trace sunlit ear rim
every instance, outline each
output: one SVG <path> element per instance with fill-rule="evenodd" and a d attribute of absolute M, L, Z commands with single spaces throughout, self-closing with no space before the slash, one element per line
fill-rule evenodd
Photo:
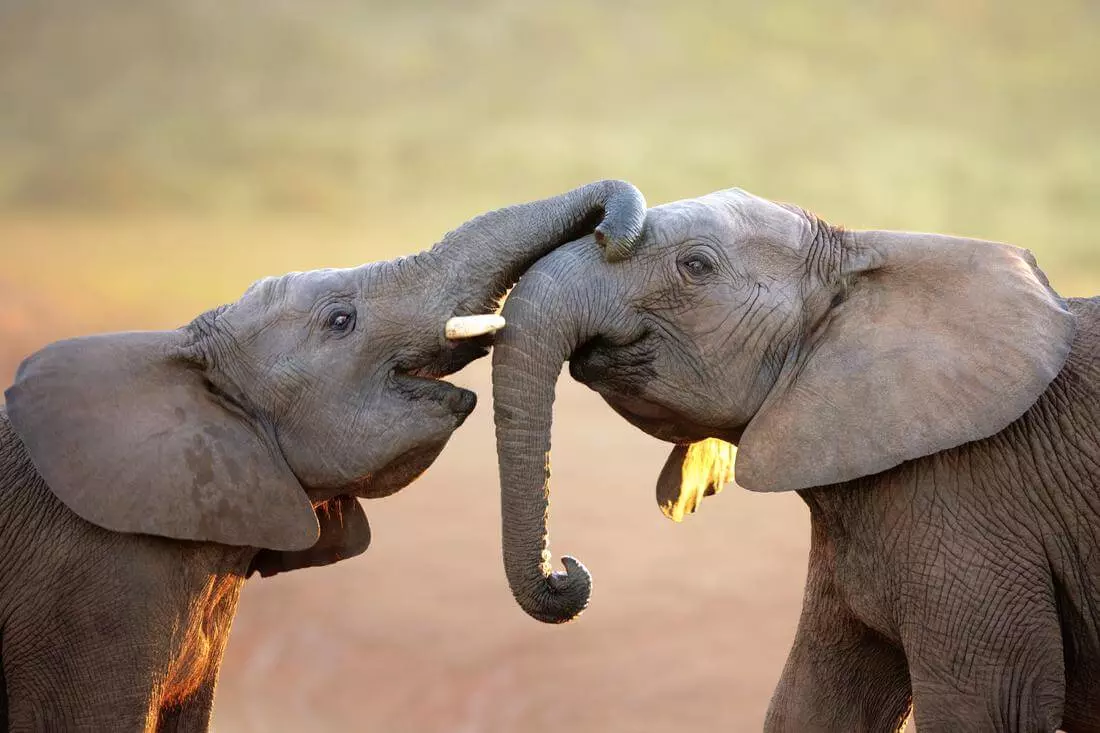
<path fill-rule="evenodd" d="M 448 340 L 458 340 L 474 338 L 480 336 L 496 333 L 505 327 L 506 321 L 502 316 L 495 314 L 483 314 L 485 315 L 464 316 L 454 317 L 448 320 L 445 325 L 445 335 Z"/>
<path fill-rule="evenodd" d="M 658 504 L 665 517 L 679 524 L 688 515 L 695 513 L 704 498 L 719 493 L 726 484 L 734 480 L 734 469 L 736 448 L 730 444 L 718 439 L 711 438 L 691 444 L 680 466 L 680 490 L 677 497 Z"/>

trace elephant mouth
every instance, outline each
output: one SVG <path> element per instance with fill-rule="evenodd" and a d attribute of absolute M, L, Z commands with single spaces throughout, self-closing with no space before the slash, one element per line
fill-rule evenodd
<path fill-rule="evenodd" d="M 459 387 L 441 379 L 417 376 L 407 373 L 395 372 L 393 376 L 394 383 L 399 391 L 412 401 L 428 401 L 439 404 L 456 418 L 455 428 L 460 426 L 476 407 L 477 399 L 476 393 L 464 388 Z"/>
<path fill-rule="evenodd" d="M 440 378 L 465 365 L 462 357 L 452 361 L 436 358 L 418 363 L 409 361 L 395 365 L 390 374 L 389 387 L 405 400 L 415 404 L 415 415 L 408 423 L 419 436 L 415 446 L 393 457 L 382 467 L 342 488 L 343 493 L 365 499 L 374 499 L 389 496 L 413 482 L 432 464 L 442 451 L 455 430 L 460 427 L 476 407 L 477 397 L 476 393 L 452 384 Z M 469 355 L 473 351 L 465 349 L 464 354 Z"/>
<path fill-rule="evenodd" d="M 459 427 L 476 407 L 477 399 L 476 393 L 452 384 L 441 378 L 457 371 L 474 359 L 478 358 L 483 347 L 475 345 L 469 345 L 473 348 L 456 347 L 447 351 L 442 358 L 434 358 L 428 362 L 399 365 L 393 369 L 392 378 L 395 387 L 409 399 L 415 401 L 424 400 L 439 404 L 455 416 L 457 421 L 454 427 Z"/>

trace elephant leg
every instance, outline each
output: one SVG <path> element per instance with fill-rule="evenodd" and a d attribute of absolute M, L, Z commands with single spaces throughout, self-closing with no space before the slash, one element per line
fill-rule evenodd
<path fill-rule="evenodd" d="M 816 547 L 812 552 L 802 613 L 795 640 L 768 710 L 764 731 L 818 732 L 839 731 L 847 732 L 896 731 L 910 710 L 910 693 L 907 664 L 903 651 L 855 617 L 838 593 L 832 572 Z"/>
<path fill-rule="evenodd" d="M 157 605 L 147 593 L 133 593 L 131 598 L 111 588 L 89 584 L 67 597 L 45 594 L 23 604 L 6 620 L 2 643 L 9 709 L 9 726 L 12 733 L 28 731 L 149 731 L 154 727 L 161 697 L 160 680 L 154 671 L 166 669 L 172 653 L 169 624 L 144 624 L 145 619 Z"/>
<path fill-rule="evenodd" d="M 964 730 L 1015 733 L 1051 733 L 1060 727 L 1063 716 L 1063 669 L 1058 639 L 1040 633 L 1038 639 L 1028 641 L 1020 648 L 1010 642 L 994 650 L 987 648 L 976 650 L 972 648 L 947 653 L 952 659 L 970 658 L 969 669 L 960 676 L 958 667 L 950 672 L 943 660 L 927 657 L 914 660 L 911 665 L 915 722 L 920 733 L 932 733 Z M 986 660 L 975 659 L 980 655 L 989 655 Z M 1005 636 L 1016 636 L 1006 628 Z"/>
<path fill-rule="evenodd" d="M 10 692 L 7 729 L 14 733 L 25 733 L 66 730 L 87 732 L 150 731 L 150 711 L 154 690 L 141 686 L 142 680 L 126 675 L 119 669 L 113 669 L 98 678 L 74 675 L 57 667 L 50 669 L 48 664 L 38 663 L 13 670 L 9 676 Z"/>
<path fill-rule="evenodd" d="M 217 680 L 217 675 L 215 674 L 205 681 L 190 695 L 186 699 L 175 704 L 166 705 L 161 708 L 156 729 L 158 733 L 189 733 L 207 731 L 209 728 Z"/>
<path fill-rule="evenodd" d="M 104 648 L 99 638 L 58 634 L 56 627 L 44 629 L 27 626 L 27 633 L 15 634 L 8 628 L 4 644 L 6 677 L 8 693 L 8 729 L 13 733 L 45 731 L 149 731 L 157 693 L 144 671 L 149 666 L 140 656 L 116 646 Z M 71 660 L 97 660 L 95 665 L 74 666 Z"/>
<path fill-rule="evenodd" d="M 171 665 L 165 681 L 156 729 L 162 733 L 204 731 L 209 728 L 217 683 L 242 584 L 240 576 L 222 576 L 208 579 L 196 595 L 198 599 L 192 606 L 184 633 L 179 637 L 175 664 Z"/>
<path fill-rule="evenodd" d="M 1065 665 L 1059 621 L 1053 597 L 1037 584 L 1035 576 L 1018 566 L 1011 569 L 1012 579 L 997 585 L 970 578 L 968 583 L 951 583 L 951 593 L 935 593 L 936 605 L 916 602 L 901 634 L 910 665 L 916 726 L 920 733 L 931 733 L 962 730 L 1016 733 L 1052 733 L 1062 725 L 1065 699 Z M 972 565 L 980 565 L 982 560 L 971 558 Z"/>
<path fill-rule="evenodd" d="M 4 670 L 4 662 L 2 650 L 2 630 L 0 630 L 0 733 L 5 733 L 9 730 L 8 711 L 8 701 L 7 688 Z"/>

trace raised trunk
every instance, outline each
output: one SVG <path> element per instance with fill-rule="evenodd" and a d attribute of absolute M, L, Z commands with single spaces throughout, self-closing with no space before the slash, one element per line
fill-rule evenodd
<path fill-rule="evenodd" d="M 440 291 L 457 296 L 456 316 L 495 311 L 500 299 L 527 269 L 543 256 L 566 242 L 593 232 L 608 261 L 625 258 L 641 232 L 646 211 L 646 201 L 636 187 L 624 181 L 605 180 L 585 185 L 555 197 L 503 208 L 480 215 L 450 233 L 437 245 L 416 258 L 440 272 L 444 282 Z"/>
<path fill-rule="evenodd" d="M 502 507 L 504 565 L 513 595 L 526 612 L 540 621 L 559 624 L 577 617 L 588 603 L 592 583 L 587 569 L 572 557 L 562 557 L 566 572 L 553 572 L 548 544 L 550 430 L 556 381 L 566 360 L 577 347 L 596 335 L 592 324 L 600 322 L 599 305 L 570 286 L 582 280 L 590 287 L 595 245 L 590 237 L 557 251 L 526 274 L 505 303 L 503 314 L 509 325 L 498 335 L 493 354 L 493 386 Z"/>

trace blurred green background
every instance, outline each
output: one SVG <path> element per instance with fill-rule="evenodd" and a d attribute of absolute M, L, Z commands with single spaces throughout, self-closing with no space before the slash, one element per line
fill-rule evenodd
<path fill-rule="evenodd" d="M 348 0 L 0 0 L 0 382 L 8 383 L 20 358 L 50 340 L 93 330 L 172 327 L 240 294 L 254 278 L 290 270 L 347 265 L 417 251 L 481 210 L 556 193 L 597 177 L 629 178 L 656 204 L 731 186 L 802 205 L 845 226 L 935 230 L 1006 241 L 1032 249 L 1057 290 L 1068 296 L 1100 293 L 1100 4 L 978 0 L 811 2 L 579 2 L 352 2 Z M 721 633 L 748 671 L 732 672 L 733 662 L 702 665 L 671 719 L 622 692 L 589 699 L 593 715 L 572 720 L 573 729 L 662 730 L 722 720 L 741 730 L 758 726 L 797 619 L 806 521 L 798 504 L 729 498 L 760 513 L 743 529 L 789 572 L 732 561 L 724 571 L 756 585 L 751 594 L 708 607 L 718 578 L 656 603 L 662 608 L 692 603 L 705 654 Z M 465 632 L 486 642 L 509 624 L 517 659 L 530 638 L 547 639 L 512 606 L 495 567 L 495 478 L 489 425 L 474 422 L 468 465 L 449 452 L 416 490 L 431 493 L 440 471 L 468 470 L 486 521 L 469 553 L 484 552 L 494 628 Z M 272 731 L 299 719 L 233 708 L 258 692 L 244 682 L 262 642 L 289 621 L 249 609 L 247 593 L 233 643 L 218 707 L 221 725 Z M 375 730 L 509 730 L 480 720 L 464 728 L 444 701 L 437 719 L 410 718 L 417 689 L 438 665 L 388 675 L 410 702 L 375 720 Z M 429 614 L 370 598 L 321 606 L 328 620 L 371 608 L 376 618 L 415 619 L 407 649 L 423 644 L 427 628 L 445 628 L 450 613 Z M 336 591 L 332 578 L 353 579 L 354 570 L 335 568 L 260 586 L 281 600 Z M 736 558 L 728 526 L 700 521 L 696 540 L 688 527 L 676 534 L 687 558 L 705 548 Z M 593 679 L 687 663 L 673 648 L 666 657 L 592 659 Z M 653 638 L 670 621 L 650 605 L 630 615 L 583 621 L 609 639 L 628 622 L 657 624 L 630 643 Z M 645 476 L 655 477 L 665 450 L 608 417 L 616 446 L 641 452 Z M 371 580 L 381 586 L 424 571 L 415 556 L 449 549 L 408 543 L 394 575 Z M 610 509 L 603 524 L 578 509 L 572 521 L 590 536 L 610 537 Z M 555 669 L 543 655 L 569 648 L 560 635 L 536 643 L 542 669 Z M 562 679 L 516 676 L 549 687 L 587 678 L 566 665 Z M 392 521 L 414 532 L 418 506 L 406 504 Z M 744 645 L 767 639 L 766 624 L 776 625 L 765 651 L 744 661 Z M 638 689 L 647 701 L 672 693 L 619 681 L 608 689 Z M 327 656 L 300 675 L 317 685 L 338 681 L 318 676 Z M 292 697 L 299 679 L 283 668 L 285 687 L 264 687 Z M 331 729 L 355 729 L 333 704 L 318 705 L 336 715 Z M 608 482 L 632 457 L 611 452 Z M 514 717 L 528 730 L 542 730 L 534 713 Z M 469 380 L 484 387 L 488 367 L 479 363 Z M 605 565 L 630 554 L 610 542 Z M 569 392 L 582 413 L 603 408 Z M 355 659 L 369 669 L 376 638 Z M 649 537 L 627 521 L 615 530 Z M 476 645 L 451 652 L 475 660 Z M 599 717 L 609 708 L 637 718 Z M 446 574 L 472 561 L 456 556 Z"/>
<path fill-rule="evenodd" d="M 1011 241 L 1038 250 L 1041 262 L 1065 291 L 1090 292 L 1100 260 L 1095 240 L 1100 182 L 1100 5 L 1083 2 L 995 2 L 982 0 L 818 2 L 506 2 L 493 0 L 442 3 L 263 0 L 99 0 L 94 3 L 0 0 L 0 210 L 11 216 L 178 217 L 188 222 L 229 217 L 276 227 L 273 217 L 363 223 L 362 242 L 317 243 L 319 258 L 355 261 L 423 247 L 476 210 L 559 191 L 590 179 L 616 175 L 636 182 L 655 203 L 736 185 L 768 197 L 793 201 L 843 224 L 949 231 Z"/>

